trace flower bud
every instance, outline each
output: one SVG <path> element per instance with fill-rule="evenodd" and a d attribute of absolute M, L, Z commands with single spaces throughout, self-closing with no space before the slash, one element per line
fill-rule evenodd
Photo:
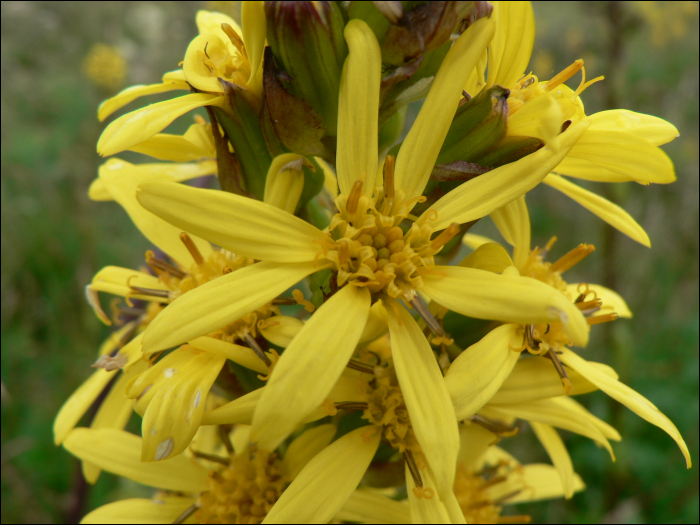
<path fill-rule="evenodd" d="M 327 135 L 335 137 L 337 133 L 338 95 L 342 69 L 348 50 L 343 36 L 344 18 L 338 3 L 325 1 L 315 2 L 265 2 L 265 11 L 267 19 L 267 38 L 278 69 L 290 79 L 285 87 L 291 96 L 300 99 L 311 107 L 320 119 Z M 274 121 L 278 117 L 271 110 L 271 117 Z"/>

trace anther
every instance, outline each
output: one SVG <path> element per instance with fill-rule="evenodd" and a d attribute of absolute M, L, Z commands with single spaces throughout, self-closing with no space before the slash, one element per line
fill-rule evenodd
<path fill-rule="evenodd" d="M 335 402 L 334 405 L 336 410 L 343 410 L 352 411 L 367 410 L 369 406 L 368 403 L 358 402 Z"/>
<path fill-rule="evenodd" d="M 415 486 L 419 488 L 423 488 L 422 478 L 420 474 L 419 470 L 412 453 L 410 450 L 404 450 L 404 456 L 405 460 L 414 481 Z"/>
<path fill-rule="evenodd" d="M 514 515 L 510 516 L 500 516 L 496 519 L 498 524 L 525 524 L 531 522 L 531 516 L 527 515 Z M 502 502 L 515 496 L 521 492 L 521 490 L 517 490 L 503 496 L 493 501 L 494 505 L 497 505 Z"/>
<path fill-rule="evenodd" d="M 598 298 L 590 301 L 578 301 L 574 303 L 578 309 L 583 311 L 591 309 L 596 308 L 596 309 L 602 306 L 603 300 Z"/>
<path fill-rule="evenodd" d="M 351 359 L 346 366 L 349 368 L 365 373 L 372 374 L 374 373 L 374 368 L 370 365 L 357 360 Z"/>
<path fill-rule="evenodd" d="M 222 270 L 222 275 L 226 275 L 233 272 L 233 268 L 232 270 L 229 266 L 224 266 Z"/>
<path fill-rule="evenodd" d="M 556 353 L 550 349 L 546 355 L 552 362 L 560 378 L 565 391 L 565 395 L 572 395 L 573 391 L 573 386 L 564 367 Z"/>
<path fill-rule="evenodd" d="M 190 448 L 190 451 L 195 457 L 207 460 L 213 462 L 228 466 L 230 465 L 230 459 L 213 454 L 206 453 L 197 451 Z"/>
<path fill-rule="evenodd" d="M 348 263 L 349 259 L 349 247 L 347 239 L 342 239 L 339 243 L 337 251 L 338 255 L 338 261 L 340 266 L 344 266 Z"/>
<path fill-rule="evenodd" d="M 283 297 L 279 297 L 272 300 L 271 304 L 276 305 L 296 305 L 298 304 L 296 300 L 292 298 Z"/>
<path fill-rule="evenodd" d="M 616 313 L 607 314 L 593 317 L 587 317 L 586 320 L 589 326 L 613 321 L 617 320 L 620 316 Z"/>
<path fill-rule="evenodd" d="M 440 233 L 436 238 L 432 240 L 431 244 L 431 248 L 436 251 L 440 250 L 443 246 L 449 242 L 453 237 L 459 233 L 459 224 L 453 223 Z"/>
<path fill-rule="evenodd" d="M 478 414 L 475 414 L 467 419 L 480 425 L 500 437 L 509 437 L 516 434 L 519 430 L 517 426 L 509 426 L 498 420 L 492 420 Z"/>
<path fill-rule="evenodd" d="M 358 180 L 354 184 L 348 196 L 346 204 L 346 209 L 348 213 L 353 214 L 356 212 L 359 200 L 362 194 L 362 189 L 363 185 L 362 181 Z"/>
<path fill-rule="evenodd" d="M 244 335 L 244 340 L 245 338 L 247 344 L 264 363 L 268 368 L 272 364 L 270 360 L 260 347 L 255 340 L 247 330 Z"/>
<path fill-rule="evenodd" d="M 434 335 L 439 338 L 446 338 L 446 334 L 444 330 L 440 325 L 421 298 L 416 293 L 410 301 L 410 303 L 423 319 Z"/>
<path fill-rule="evenodd" d="M 174 266 L 162 259 L 156 257 L 153 252 L 149 250 L 146 252 L 145 259 L 148 265 L 157 273 L 156 269 L 168 273 L 175 277 L 180 278 L 184 278 L 187 274 L 187 273 Z"/>
<path fill-rule="evenodd" d="M 550 272 L 558 272 L 562 273 L 569 269 L 581 261 L 595 250 L 595 246 L 587 244 L 580 244 L 579 246 L 570 251 L 555 262 L 554 262 L 550 268 Z"/>
<path fill-rule="evenodd" d="M 220 438 L 226 449 L 228 454 L 234 454 L 234 448 L 232 443 L 230 439 L 229 432 L 230 428 L 224 425 L 219 425 L 218 428 Z"/>
<path fill-rule="evenodd" d="M 546 91 L 550 91 L 557 87 L 569 79 L 584 67 L 584 60 L 579 59 L 549 80 L 546 85 Z"/>
<path fill-rule="evenodd" d="M 245 58 L 248 58 L 245 47 L 243 41 L 236 31 L 227 23 L 222 23 L 221 28 L 224 32 L 229 38 L 231 42 Z"/>
<path fill-rule="evenodd" d="M 183 243 L 192 256 L 195 262 L 200 266 L 204 264 L 204 260 L 201 254 L 189 235 L 185 232 L 180 233 L 180 239 Z"/>
<path fill-rule="evenodd" d="M 189 518 L 198 510 L 199 510 L 200 506 L 198 503 L 194 503 L 179 515 L 172 523 L 175 524 L 181 524 L 185 522 Z"/>
<path fill-rule="evenodd" d="M 395 158 L 390 155 L 386 157 L 384 169 L 384 189 L 385 199 L 394 199 L 394 176 Z"/>
<path fill-rule="evenodd" d="M 544 248 L 541 252 L 540 256 L 544 259 L 547 255 L 557 240 L 557 236 L 553 236 L 547 243 Z"/>
<path fill-rule="evenodd" d="M 539 350 L 541 341 L 534 339 L 534 324 L 529 324 L 525 326 L 524 335 L 525 343 L 530 350 L 537 351 Z"/>
<path fill-rule="evenodd" d="M 133 293 L 155 297 L 169 299 L 169 290 L 162 290 L 133 286 L 129 286 Z"/>

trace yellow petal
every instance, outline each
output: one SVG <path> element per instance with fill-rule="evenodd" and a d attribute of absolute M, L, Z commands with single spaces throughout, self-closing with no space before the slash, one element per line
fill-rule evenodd
<path fill-rule="evenodd" d="M 440 496 L 436 493 L 430 498 L 424 497 L 418 498 L 413 490 L 416 486 L 407 464 L 406 464 L 405 471 L 411 523 L 418 524 L 435 524 L 442 523 L 446 524 L 457 523 L 466 523 L 464 515 L 460 508 L 453 490 L 449 490 L 447 494 Z M 429 468 L 424 468 L 420 472 L 424 488 L 434 488 L 436 485 Z"/>
<path fill-rule="evenodd" d="M 567 285 L 567 292 L 573 297 L 578 296 L 580 290 L 584 290 L 584 284 L 591 291 L 595 292 L 597 298 L 601 299 L 603 303 L 600 310 L 594 314 L 594 316 L 612 313 L 617 313 L 620 318 L 632 318 L 633 316 L 624 299 L 617 293 L 601 285 L 584 283 L 571 283 Z"/>
<path fill-rule="evenodd" d="M 261 68 L 266 37 L 266 18 L 264 10 L 264 2 L 260 1 L 249 1 L 241 4 L 242 36 L 249 59 L 251 70 L 251 74 L 247 85 L 259 98 L 262 93 L 262 84 L 259 79 L 261 76 L 257 74 Z"/>
<path fill-rule="evenodd" d="M 410 522 L 411 517 L 408 505 L 389 498 L 370 489 L 357 489 L 351 494 L 335 517 L 335 520 L 339 520 L 345 522 L 403 524 Z"/>
<path fill-rule="evenodd" d="M 110 159 L 100 167 L 100 170 L 107 169 L 116 169 L 127 168 L 144 177 L 153 177 L 160 180 L 165 180 L 175 182 L 180 182 L 203 176 L 216 174 L 218 169 L 215 160 L 207 160 L 195 163 L 150 163 L 135 165 L 126 162 L 116 158 Z M 91 184 L 88 190 L 88 195 L 91 200 L 100 201 L 104 201 L 115 200 L 109 192 L 102 179 L 98 177 Z"/>
<path fill-rule="evenodd" d="M 452 46 L 443 61 L 417 117 L 403 143 L 396 160 L 395 173 L 395 185 L 405 191 L 408 200 L 421 195 L 427 183 L 462 96 L 462 89 L 486 47 L 493 37 L 496 25 L 493 19 L 481 19 L 470 26 Z"/>
<path fill-rule="evenodd" d="M 575 184 L 551 172 L 542 182 L 560 191 L 629 237 L 645 246 L 650 247 L 650 241 L 646 232 L 623 208 L 604 198 Z"/>
<path fill-rule="evenodd" d="M 618 109 L 598 112 L 590 116 L 591 122 L 590 130 L 624 131 L 646 140 L 655 146 L 659 146 L 670 142 L 679 136 L 679 132 L 675 126 L 668 122 L 660 118 L 653 116 L 622 109 Z"/>
<path fill-rule="evenodd" d="M 325 236 L 322 232 L 310 224 L 282 210 L 256 200 L 217 190 L 198 189 L 178 184 L 158 182 L 141 185 L 138 200 L 143 207 L 181 229 L 204 238 L 237 254 L 267 261 L 286 262 L 313 261 L 320 250 L 319 241 Z"/>
<path fill-rule="evenodd" d="M 296 208 L 304 186 L 304 175 L 302 169 L 281 169 L 292 162 L 297 161 L 304 157 L 293 153 L 285 153 L 274 158 L 268 171 L 265 184 L 264 197 L 264 202 L 287 212 L 293 215 Z"/>
<path fill-rule="evenodd" d="M 123 297 L 128 295 L 132 298 L 147 300 L 154 300 L 153 296 L 132 293 L 131 286 L 166 291 L 170 289 L 156 277 L 141 271 L 113 266 L 108 266 L 101 269 L 94 277 L 89 287 L 97 291 L 118 295 Z M 167 302 L 167 299 L 162 297 L 161 302 Z"/>
<path fill-rule="evenodd" d="M 467 268 L 473 268 L 490 272 L 500 274 L 507 268 L 513 265 L 513 262 L 504 248 L 500 245 L 494 242 L 487 242 L 478 246 L 475 251 L 460 262 L 459 266 Z"/>
<path fill-rule="evenodd" d="M 324 188 L 328 193 L 333 201 L 337 197 L 339 193 L 337 177 L 333 167 L 325 161 L 319 157 L 314 157 L 314 159 L 321 167 L 323 171 L 324 175 Z"/>
<path fill-rule="evenodd" d="M 518 136 L 535 137 L 540 139 L 555 150 L 559 147 L 558 136 L 561 130 L 561 124 L 565 119 L 560 105 L 556 103 L 555 98 L 548 93 L 528 102 L 520 109 L 508 118 L 507 131 L 508 136 Z"/>
<path fill-rule="evenodd" d="M 482 465 L 482 457 L 499 438 L 494 434 L 480 425 L 466 421 L 460 429 L 460 451 L 458 457 L 458 464 L 462 466 L 468 471 L 478 471 Z"/>
<path fill-rule="evenodd" d="M 464 350 L 453 362 L 445 376 L 445 380 L 454 408 L 457 420 L 463 420 L 473 415 L 488 402 L 512 371 L 521 354 L 508 348 L 511 341 L 517 346 L 519 342 L 516 338 L 517 325 L 506 324 L 491 331 L 477 343 Z"/>
<path fill-rule="evenodd" d="M 563 362 L 575 369 L 611 397 L 623 404 L 642 418 L 662 429 L 676 441 L 686 460 L 687 468 L 691 467 L 692 463 L 687 446 L 675 425 L 649 401 L 643 396 L 634 390 L 620 382 L 606 375 L 602 374 L 589 363 L 568 349 L 564 349 L 564 353 L 560 355 Z"/>
<path fill-rule="evenodd" d="M 205 93 L 194 93 L 154 104 L 119 117 L 106 128 L 98 141 L 97 150 L 102 156 L 109 156 L 129 148 L 159 133 L 177 118 L 190 111 L 199 107 L 224 104 L 224 98 L 219 96 Z"/>
<path fill-rule="evenodd" d="M 54 422 L 53 428 L 54 436 L 54 443 L 59 446 L 66 438 L 107 385 L 115 376 L 113 372 L 108 372 L 104 369 L 98 369 L 68 398 L 59 411 Z"/>
<path fill-rule="evenodd" d="M 178 456 L 166 461 L 146 463 L 141 462 L 141 438 L 124 431 L 112 429 L 89 429 L 79 428 L 72 431 L 64 442 L 64 446 L 70 453 L 83 460 L 92 462 L 102 469 L 143 484 L 166 490 L 190 492 L 200 492 L 206 489 L 207 471 L 183 455 Z"/>
<path fill-rule="evenodd" d="M 220 26 L 224 23 L 229 24 L 239 35 L 242 32 L 240 26 L 229 16 L 220 12 L 203 10 L 199 10 L 196 15 L 196 23 L 199 34 L 213 34 L 223 39 L 228 40 Z"/>
<path fill-rule="evenodd" d="M 380 85 L 382 69 L 380 48 L 374 33 L 365 22 L 359 19 L 353 19 L 347 25 L 344 32 L 349 51 L 342 71 L 338 109 L 337 175 L 341 193 L 348 195 L 356 180 L 364 180 L 363 192 L 369 195 L 373 194 L 378 160 L 378 120 Z"/>
<path fill-rule="evenodd" d="M 224 357 L 238 364 L 262 374 L 267 374 L 268 368 L 251 348 L 227 342 L 212 337 L 203 336 L 188 341 L 194 348 Z"/>
<path fill-rule="evenodd" d="M 482 217 L 523 195 L 539 184 L 550 171 L 562 161 L 569 151 L 584 133 L 589 124 L 587 120 L 572 126 L 565 132 L 559 136 L 559 148 L 556 152 L 547 146 L 515 162 L 492 170 L 485 174 L 466 182 L 437 201 L 424 215 L 433 210 L 438 212 L 436 223 L 430 225 L 437 230 L 443 229 L 454 222 L 465 223 Z"/>
<path fill-rule="evenodd" d="M 507 405 L 566 395 L 558 373 L 549 359 L 532 357 L 519 360 L 512 371 L 499 390 L 489 401 L 489 405 Z M 572 384 L 574 396 L 596 391 L 597 387 L 574 370 L 566 367 L 567 374 Z M 603 373 L 617 377 L 613 369 L 601 363 L 596 363 Z"/>
<path fill-rule="evenodd" d="M 422 289 L 429 297 L 449 309 L 470 317 L 526 324 L 534 324 L 561 321 L 569 338 L 578 346 L 586 346 L 588 339 L 588 326 L 579 309 L 558 290 L 532 278 L 509 275 L 499 275 L 477 269 L 449 266 L 435 266 L 436 270 L 444 275 L 425 275 Z"/>
<path fill-rule="evenodd" d="M 194 499 L 181 497 L 169 499 L 168 501 L 144 499 L 126 499 L 104 505 L 87 514 L 79 523 L 84 524 L 148 524 L 171 523 L 194 503 Z"/>
<path fill-rule="evenodd" d="M 370 309 L 370 312 L 363 332 L 359 341 L 361 344 L 376 339 L 387 332 L 388 329 L 386 321 L 381 311 L 383 309 L 381 302 L 377 301 Z"/>
<path fill-rule="evenodd" d="M 613 458 L 612 448 L 600 428 L 591 421 L 596 417 L 589 414 L 585 415 L 577 411 L 572 410 L 572 405 L 561 400 L 573 401 L 567 398 L 552 398 L 513 405 L 493 407 L 489 406 L 480 412 L 488 417 L 503 414 L 509 416 L 550 425 L 583 435 L 604 446 Z"/>
<path fill-rule="evenodd" d="M 98 109 L 98 120 L 102 121 L 114 112 L 128 104 L 137 98 L 148 95 L 157 94 L 174 90 L 189 90 L 190 88 L 185 81 L 165 81 L 161 84 L 141 85 L 136 85 L 125 89 L 113 97 L 102 102 Z"/>
<path fill-rule="evenodd" d="M 513 256 L 515 266 L 519 268 L 523 267 L 529 256 L 531 231 L 529 215 L 524 195 L 491 213 L 491 217 L 506 241 L 514 247 Z"/>
<path fill-rule="evenodd" d="M 397 304 L 395 308 L 387 308 L 393 360 L 402 394 L 408 410 L 414 432 L 437 483 L 437 489 L 441 497 L 452 492 L 454 481 L 457 455 L 459 451 L 459 438 L 457 422 L 449 391 L 433 352 L 421 329 L 408 311 Z"/>
<path fill-rule="evenodd" d="M 614 173 L 616 177 L 609 181 L 613 182 L 633 180 L 644 184 L 651 183 L 667 184 L 676 181 L 675 169 L 672 162 L 665 152 L 647 141 L 627 132 L 595 130 L 589 129 L 571 150 L 568 156 L 575 161 L 573 163 L 566 159 L 554 169 L 558 174 L 591 180 L 608 180 L 604 173 L 600 176 L 596 176 L 596 168 L 602 168 Z M 582 169 L 589 165 L 589 170 Z"/>
<path fill-rule="evenodd" d="M 201 423 L 203 425 L 240 424 L 250 425 L 252 421 L 253 413 L 262 394 L 265 387 L 253 391 L 213 410 L 204 412 Z"/>
<path fill-rule="evenodd" d="M 184 294 L 158 314 L 148 327 L 144 337 L 144 349 L 148 353 L 170 348 L 218 329 L 263 306 L 308 275 L 315 271 L 313 263 L 284 264 L 261 262 L 240 269 L 212 280 Z"/>
<path fill-rule="evenodd" d="M 464 90 L 473 97 L 476 94 L 480 92 L 485 85 L 486 79 L 486 73 L 488 58 L 488 50 L 485 49 L 478 61 L 476 66 L 472 71 L 464 87 Z"/>
<path fill-rule="evenodd" d="M 274 450 L 294 429 L 302 420 L 323 403 L 352 356 L 369 314 L 370 304 L 370 293 L 364 288 L 345 286 L 313 314 L 276 363 L 273 373 L 266 386 L 259 404 L 254 414 L 251 441 L 268 450 Z"/>
<path fill-rule="evenodd" d="M 276 316 L 273 318 L 263 322 L 262 326 L 257 326 L 263 337 L 272 343 L 283 348 L 286 348 L 303 327 L 304 323 L 297 318 L 286 316 Z"/>
<path fill-rule="evenodd" d="M 496 23 L 496 33 L 489 47 L 489 67 L 487 83 L 489 87 L 495 84 L 508 88 L 514 85 L 517 80 L 522 77 L 525 72 L 530 59 L 534 42 L 535 30 L 534 16 L 530 2 L 499 2 L 494 4 L 493 17 Z"/>
<path fill-rule="evenodd" d="M 556 430 L 552 426 L 532 421 L 530 424 L 537 437 L 547 452 L 559 474 L 561 481 L 564 497 L 568 499 L 572 497 L 574 493 L 574 474 L 573 465 L 571 459 L 564 443 Z"/>
<path fill-rule="evenodd" d="M 468 233 L 464 235 L 462 240 L 463 244 L 475 250 L 482 245 L 488 243 L 492 243 L 496 242 L 492 239 L 484 236 Z"/>
<path fill-rule="evenodd" d="M 158 176 L 147 172 L 134 170 L 132 165 L 114 158 L 114 162 L 107 162 L 100 170 L 99 175 L 105 186 L 114 199 L 121 205 L 135 224 L 146 238 L 180 263 L 188 267 L 192 261 L 192 257 L 182 242 L 179 237 L 181 230 L 173 226 L 142 207 L 136 200 L 136 192 L 139 184 L 143 182 L 157 180 Z M 208 242 L 196 237 L 192 236 L 193 241 L 204 257 L 208 256 L 212 250 Z"/>
<path fill-rule="evenodd" d="M 133 411 L 134 401 L 127 398 L 125 393 L 127 384 L 136 376 L 147 369 L 149 365 L 146 361 L 140 361 L 122 374 L 119 377 L 100 406 L 91 423 L 89 428 L 110 428 L 123 430 L 130 418 Z M 88 483 L 94 484 L 97 480 L 101 471 L 97 466 L 87 462 L 83 462 L 83 473 Z"/>
<path fill-rule="evenodd" d="M 308 462 L 330 444 L 334 437 L 337 429 L 335 425 L 331 424 L 325 424 L 307 430 L 290 444 L 285 455 L 284 462 L 285 473 L 290 477 L 288 478 L 294 480 Z"/>
<path fill-rule="evenodd" d="M 366 426 L 352 431 L 334 442 L 314 457 L 302 470 L 296 478 L 284 492 L 269 512 L 263 523 L 327 523 L 338 512 L 363 477 L 378 447 L 381 433 L 375 432 L 374 427 Z"/>
<path fill-rule="evenodd" d="M 193 144 L 186 136 L 160 133 L 149 138 L 144 141 L 129 148 L 129 150 L 151 156 L 160 160 L 179 162 L 187 162 L 215 156 L 207 149 L 202 148 L 199 144 Z M 217 174 L 216 168 L 215 170 L 202 175 Z"/>
<path fill-rule="evenodd" d="M 187 347 L 183 347 L 168 355 L 136 379 L 127 390 L 127 395 L 131 398 L 139 397 L 135 409 L 144 415 L 142 423 L 143 448 L 141 457 L 142 461 L 158 461 L 174 457 L 187 448 L 199 427 L 205 407 L 205 403 L 210 389 L 225 361 L 225 357 Z"/>
<path fill-rule="evenodd" d="M 213 58 L 212 63 L 223 63 L 231 61 L 231 44 L 227 36 L 222 38 L 212 33 L 205 33 L 196 37 L 190 42 L 186 51 L 183 63 L 183 70 L 189 84 L 198 90 L 219 95 L 223 93 L 223 88 L 216 74 L 205 61 L 207 55 Z M 222 33 L 220 27 L 218 32 Z"/>
<path fill-rule="evenodd" d="M 540 464 L 530 464 L 521 466 L 516 476 L 512 475 L 503 483 L 498 485 L 503 494 L 511 494 L 518 491 L 514 496 L 509 497 L 505 503 L 509 504 L 557 498 L 564 496 L 564 491 L 560 477 L 556 469 L 550 465 Z M 579 475 L 574 473 L 573 484 L 573 492 L 579 492 L 585 489 L 585 485 Z M 490 493 L 493 499 L 497 498 L 498 494 Z"/>

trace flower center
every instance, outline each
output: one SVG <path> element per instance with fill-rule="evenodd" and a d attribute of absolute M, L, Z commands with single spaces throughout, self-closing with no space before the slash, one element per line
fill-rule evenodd
<path fill-rule="evenodd" d="M 434 256 L 459 230 L 458 225 L 453 224 L 431 241 L 433 230 L 429 224 L 431 215 L 420 221 L 413 222 L 406 233 L 399 225 L 409 216 L 410 206 L 415 200 L 406 200 L 404 192 L 400 189 L 395 191 L 393 186 L 393 158 L 388 157 L 385 167 L 385 185 L 375 188 L 372 197 L 363 193 L 363 182 L 357 181 L 349 193 L 339 195 L 336 200 L 338 211 L 333 217 L 329 228 L 330 234 L 323 242 L 319 256 L 331 262 L 337 272 L 337 283 L 339 287 L 349 284 L 368 288 L 375 301 L 382 294 L 411 301 L 422 284 L 422 275 L 433 272 Z M 423 202 L 424 197 L 415 199 Z"/>
<path fill-rule="evenodd" d="M 528 523 L 530 520 L 529 516 L 516 516 L 500 517 L 502 507 L 498 504 L 515 494 L 507 494 L 495 501 L 488 489 L 506 481 L 512 470 L 507 464 L 498 464 L 494 466 L 487 466 L 475 473 L 470 471 L 462 465 L 458 465 L 454 485 L 454 491 L 467 523 L 493 524 L 502 523 Z"/>
<path fill-rule="evenodd" d="M 371 423 L 381 427 L 382 436 L 389 445 L 403 453 L 407 450 L 415 454 L 420 454 L 421 450 L 411 425 L 410 418 L 401 390 L 391 357 L 384 357 L 373 369 L 374 376 L 368 383 L 364 383 L 361 387 L 365 393 L 367 406 L 362 417 Z M 370 363 L 377 360 L 377 355 L 362 351 L 363 362 Z"/>
<path fill-rule="evenodd" d="M 270 454 L 260 451 L 254 453 L 246 452 L 232 457 L 229 466 L 221 471 L 211 471 L 208 482 L 209 490 L 201 494 L 198 501 L 199 510 L 197 512 L 198 523 L 261 523 L 290 482 L 283 473 L 283 464 L 276 454 Z"/>
<path fill-rule="evenodd" d="M 508 99 L 508 107 L 509 115 L 513 115 L 527 103 L 538 97 L 549 93 L 555 97 L 560 105 L 565 119 L 575 116 L 584 117 L 583 107 L 578 97 L 588 87 L 594 83 L 604 79 L 603 75 L 586 82 L 584 60 L 576 60 L 575 62 L 556 75 L 549 81 L 540 82 L 537 76 L 529 74 L 520 79 L 514 86 L 510 87 L 510 95 Z M 563 84 L 580 70 L 582 71 L 582 79 L 577 89 L 573 91 Z"/>
<path fill-rule="evenodd" d="M 592 317 L 588 317 L 599 310 L 603 303 L 585 283 L 579 285 L 576 296 L 572 296 L 561 274 L 576 265 L 596 249 L 593 245 L 581 244 L 563 256 L 553 263 L 543 261 L 545 257 L 557 238 L 553 237 L 547 244 L 544 249 L 535 248 L 521 269 L 521 275 L 531 277 L 543 282 L 559 290 L 573 302 L 587 317 L 587 323 L 591 325 L 616 320 L 619 316 L 614 313 Z M 572 386 L 566 372 L 557 355 L 562 346 L 572 346 L 561 322 L 522 325 L 518 328 L 523 337 L 523 345 L 519 348 L 511 348 L 516 351 L 527 351 L 533 354 L 546 356 L 551 359 L 562 380 L 563 385 L 568 395 L 572 393 Z"/>

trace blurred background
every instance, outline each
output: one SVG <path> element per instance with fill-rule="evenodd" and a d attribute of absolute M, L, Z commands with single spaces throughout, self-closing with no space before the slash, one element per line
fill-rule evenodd
<path fill-rule="evenodd" d="M 78 520 L 89 509 L 126 496 L 147 495 L 140 487 L 104 474 L 93 488 L 83 485 L 77 461 L 53 443 L 51 428 L 55 414 L 68 396 L 90 373 L 98 345 L 108 332 L 84 301 L 83 289 L 94 273 L 106 264 L 136 267 L 149 247 L 117 204 L 89 202 L 86 192 L 100 162 L 94 147 L 104 125 L 96 121 L 97 104 L 128 85 L 157 82 L 165 71 L 176 69 L 195 30 L 196 9 L 222 10 L 235 16 L 240 7 L 228 2 L 3 2 L 1 7 L 2 253 L 2 523 L 64 523 Z M 568 281 L 598 282 L 613 288 L 626 298 L 635 318 L 597 326 L 583 357 L 613 365 L 623 381 L 647 397 L 677 425 L 698 462 L 698 2 L 534 2 L 537 32 L 531 70 L 545 80 L 579 58 L 584 58 L 589 79 L 602 74 L 607 79 L 588 88 L 582 97 L 588 113 L 618 107 L 659 116 L 677 125 L 681 137 L 664 147 L 676 165 L 678 181 L 671 185 L 585 185 L 626 208 L 651 235 L 652 250 L 636 244 L 554 190 L 541 186 L 528 195 L 534 226 L 533 244 L 544 245 L 553 234 L 559 236 L 551 257 L 558 257 L 582 241 L 595 244 L 598 250 L 566 275 Z M 613 445 L 617 462 L 587 439 L 562 432 L 577 470 L 589 487 L 571 500 L 522 505 L 505 513 L 530 514 L 534 522 L 698 523 L 698 468 L 687 471 L 681 453 L 667 435 L 599 392 L 576 398 L 620 431 L 624 441 Z M 501 442 L 523 462 L 549 460 L 528 430 L 515 440 Z M 472 232 L 499 238 L 490 221 L 480 221 Z M 173 132 L 183 132 L 190 120 L 173 124 Z M 131 162 L 144 162 L 137 154 L 121 155 Z M 576 88 L 578 76 L 568 83 Z"/>

